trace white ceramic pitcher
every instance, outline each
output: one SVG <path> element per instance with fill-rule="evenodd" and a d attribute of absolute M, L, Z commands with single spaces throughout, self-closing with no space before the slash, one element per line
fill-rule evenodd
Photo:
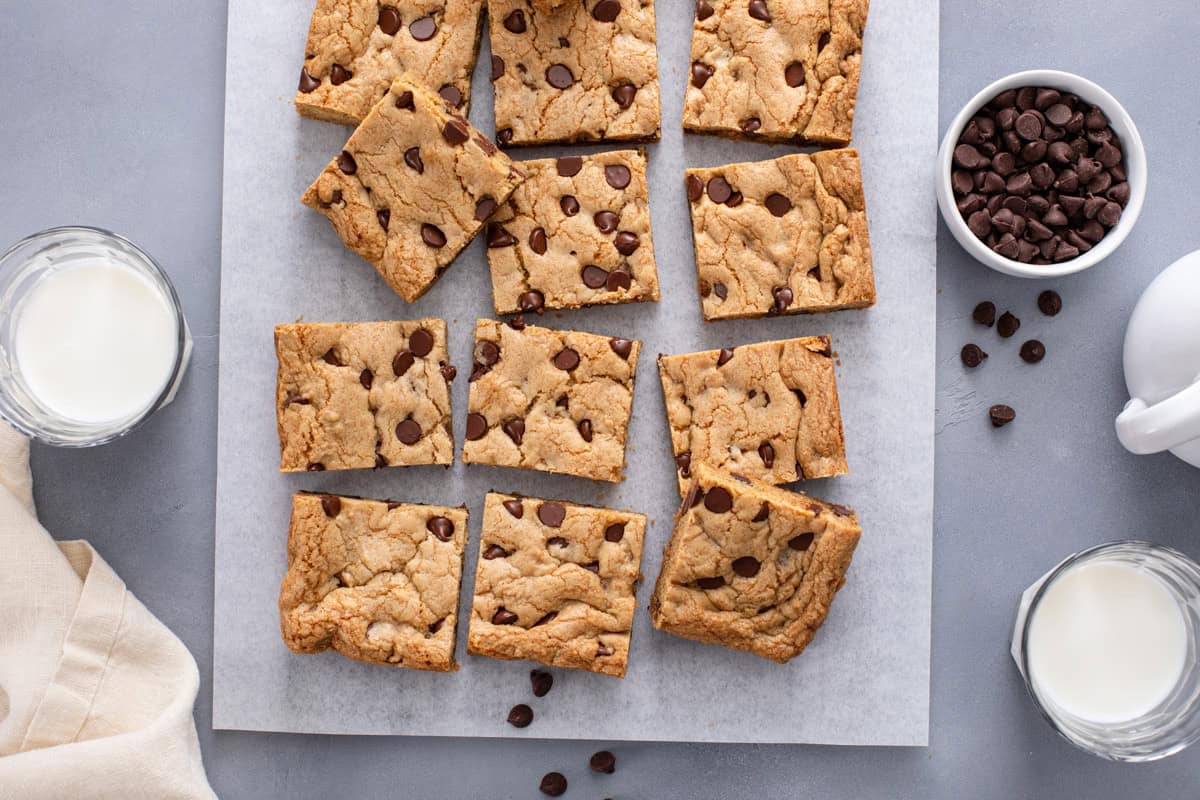
<path fill-rule="evenodd" d="M 1200 467 L 1200 253 L 1199 249 L 1179 259 L 1157 276 L 1142 295 L 1131 316 L 1124 344 L 1124 368 L 1127 387 L 1131 398 L 1116 421 L 1117 435 L 1123 446 L 1137 455 L 1167 450 L 1191 465 Z"/>

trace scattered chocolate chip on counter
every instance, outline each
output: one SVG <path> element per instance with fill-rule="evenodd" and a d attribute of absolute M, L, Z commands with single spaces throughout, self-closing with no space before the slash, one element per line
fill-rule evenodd
<path fill-rule="evenodd" d="M 567 781 L 564 775 L 558 772 L 549 772 L 544 775 L 539 786 L 541 792 L 549 796 L 557 797 L 563 795 L 567 789 Z"/>
<path fill-rule="evenodd" d="M 530 671 L 530 679 L 533 693 L 535 697 L 544 697 L 551 690 L 553 683 L 553 677 L 551 673 L 547 671 L 539 669 L 535 669 Z"/>
<path fill-rule="evenodd" d="M 958 210 L 972 233 L 996 253 L 1019 262 L 1041 265 L 1065 262 L 1091 249 L 1119 222 L 1130 195 L 1121 144 L 1103 111 L 1072 94 L 1045 87 L 1025 87 L 1001 93 L 977 112 L 963 128 L 953 152 L 952 187 Z"/>
<path fill-rule="evenodd" d="M 996 307 L 994 303 L 990 301 L 986 301 L 978 303 L 973 311 L 972 316 L 975 322 L 990 328 L 994 325 L 996 317 Z"/>
<path fill-rule="evenodd" d="M 1020 351 L 1020 357 L 1026 362 L 1032 364 L 1040 362 L 1045 357 L 1045 348 L 1042 342 L 1035 340 L 1029 340 L 1022 344 Z"/>
<path fill-rule="evenodd" d="M 988 354 L 981 349 L 978 345 L 971 343 L 967 343 L 961 350 L 960 356 L 963 364 L 968 368 L 974 369 L 980 365 L 984 360 L 988 358 Z"/>
<path fill-rule="evenodd" d="M 1001 404 L 991 406 L 989 410 L 989 414 L 993 427 L 997 428 L 1002 427 L 1013 421 L 1016 415 L 1014 409 L 1009 406 Z"/>
<path fill-rule="evenodd" d="M 1045 290 L 1037 297 L 1037 304 L 1040 311 L 1047 316 L 1056 316 L 1062 309 L 1062 298 L 1058 293 L 1052 290 Z"/>
<path fill-rule="evenodd" d="M 592 755 L 589 764 L 592 771 L 607 774 L 611 774 L 615 772 L 615 765 L 616 761 L 615 756 L 611 751 L 604 750 L 599 751 Z"/>
<path fill-rule="evenodd" d="M 530 706 L 523 704 L 519 704 L 512 707 L 507 718 L 508 723 L 518 728 L 522 728 L 526 727 L 532 722 L 534 714 Z"/>
<path fill-rule="evenodd" d="M 1000 317 L 997 323 L 997 331 L 1000 336 L 1004 338 L 1008 338 L 1014 335 L 1020 327 L 1020 320 L 1010 312 L 1006 311 Z"/>

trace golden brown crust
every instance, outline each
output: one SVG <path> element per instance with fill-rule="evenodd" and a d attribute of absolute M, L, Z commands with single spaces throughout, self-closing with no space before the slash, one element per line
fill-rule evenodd
<path fill-rule="evenodd" d="M 659 357 L 658 363 L 681 493 L 687 488 L 691 465 L 706 463 L 778 485 L 802 478 L 830 477 L 848 472 L 842 424 L 830 339 L 823 336 L 774 341 L 682 355 Z"/>
<path fill-rule="evenodd" d="M 483 528 L 468 639 L 469 653 L 505 659 L 527 659 L 550 665 L 624 677 L 627 665 L 646 520 L 642 514 L 489 492 L 485 500 Z"/>
<path fill-rule="evenodd" d="M 855 514 L 847 508 L 826 503 L 700 464 L 693 469 L 693 481 L 676 520 L 650 605 L 654 626 L 684 637 L 746 651 L 782 663 L 802 652 L 826 618 L 834 597 L 842 585 L 861 531 Z"/>
<path fill-rule="evenodd" d="M 283 642 L 296 653 L 317 653 L 331 648 L 355 660 L 416 669 L 442 671 L 453 669 L 457 609 L 463 557 L 468 529 L 467 509 L 394 503 L 328 495 L 295 494 L 288 540 L 288 569 L 281 586 L 279 604 Z"/>
<path fill-rule="evenodd" d="M 845 149 L 785 156 L 774 160 L 687 170 L 695 256 L 703 312 L 707 320 L 832 311 L 872 306 L 876 298 L 864 196 L 857 150 Z M 724 200 L 726 186 L 738 195 L 735 206 Z"/>
<path fill-rule="evenodd" d="M 281 452 L 280 471 L 289 472 L 453 463 L 454 448 L 451 427 L 451 402 L 445 322 L 439 318 L 400 322 L 286 324 L 275 327 L 275 344 L 278 361 L 276 409 Z"/>

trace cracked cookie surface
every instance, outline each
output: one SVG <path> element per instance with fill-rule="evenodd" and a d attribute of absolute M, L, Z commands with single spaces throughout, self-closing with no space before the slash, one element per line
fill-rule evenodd
<path fill-rule="evenodd" d="M 282 472 L 311 471 L 453 463 L 450 383 L 456 370 L 448 364 L 446 325 L 442 319 L 426 319 L 401 322 L 285 324 L 274 328 L 278 365 L 276 403 Z"/>
<path fill-rule="evenodd" d="M 355 660 L 415 669 L 444 671 L 453 670 L 458 602 L 464 550 L 468 532 L 467 509 L 368 500 L 331 495 L 296 494 L 293 503 L 287 551 L 288 568 L 282 582 L 279 603 L 283 641 L 297 653 L 317 653 L 331 648 Z"/>
<path fill-rule="evenodd" d="M 830 339 L 822 336 L 773 341 L 681 355 L 657 358 L 681 493 L 687 489 L 693 466 L 705 463 L 773 484 L 787 483 L 803 478 L 829 477 L 847 473 L 842 423 Z"/>
<path fill-rule="evenodd" d="M 869 0 L 696 0 L 689 78 L 684 100 L 683 127 L 690 131 L 748 138 L 844 146 L 850 142 L 861 65 L 863 36 Z"/>
<path fill-rule="evenodd" d="M 824 621 L 837 591 L 841 588 L 861 531 L 854 511 L 738 476 L 698 463 L 674 527 L 649 606 L 655 627 L 687 638 L 746 651 L 782 663 L 802 652 Z"/>
<path fill-rule="evenodd" d="M 691 211 L 695 255 L 703 313 L 708 320 L 800 313 L 810 313 L 869 307 L 876 299 L 864 196 L 857 150 L 843 149 L 686 171 L 685 184 Z"/>
<path fill-rule="evenodd" d="M 377 0 L 317 0 L 311 21 L 295 104 L 301 116 L 357 126 L 388 90 L 393 80 L 407 71 L 465 114 L 469 109 L 471 77 L 478 51 L 484 0 L 405 0 L 401 2 L 381 2 Z"/>
<path fill-rule="evenodd" d="M 468 637 L 469 653 L 505 659 L 527 659 L 554 666 L 585 670 L 623 677 L 627 666 L 646 520 L 642 514 L 489 492 L 484 503 L 483 526 Z"/>
<path fill-rule="evenodd" d="M 574 0 L 550 14 L 535 8 L 530 0 L 488 0 L 497 139 L 501 145 L 604 140 L 658 140 L 660 128 L 660 110 L 654 8 L 652 0 Z"/>
<path fill-rule="evenodd" d="M 343 150 L 304 193 L 302 202 L 327 217 L 346 246 L 367 260 L 399 295 L 411 303 L 421 296 L 481 229 L 487 219 L 524 178 L 513 162 L 437 95 L 407 75 L 394 81 L 389 91 L 354 132 Z"/>
<path fill-rule="evenodd" d="M 546 308 L 575 308 L 587 305 L 659 300 L 659 290 L 651 232 L 644 150 L 625 150 L 589 155 L 517 162 L 526 179 L 492 217 L 487 233 L 487 254 L 492 280 L 494 305 L 498 314 L 537 310 L 536 303 Z"/>

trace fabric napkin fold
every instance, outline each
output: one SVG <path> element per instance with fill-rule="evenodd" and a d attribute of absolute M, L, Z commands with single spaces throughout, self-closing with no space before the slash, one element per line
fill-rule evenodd
<path fill-rule="evenodd" d="M 87 798 L 216 798 L 205 775 L 192 713 L 199 682 L 197 666 L 185 646 L 129 592 L 119 577 L 86 541 L 56 542 L 38 522 L 34 508 L 27 441 L 0 422 L 0 613 L 0 798 L 82 799 Z"/>

